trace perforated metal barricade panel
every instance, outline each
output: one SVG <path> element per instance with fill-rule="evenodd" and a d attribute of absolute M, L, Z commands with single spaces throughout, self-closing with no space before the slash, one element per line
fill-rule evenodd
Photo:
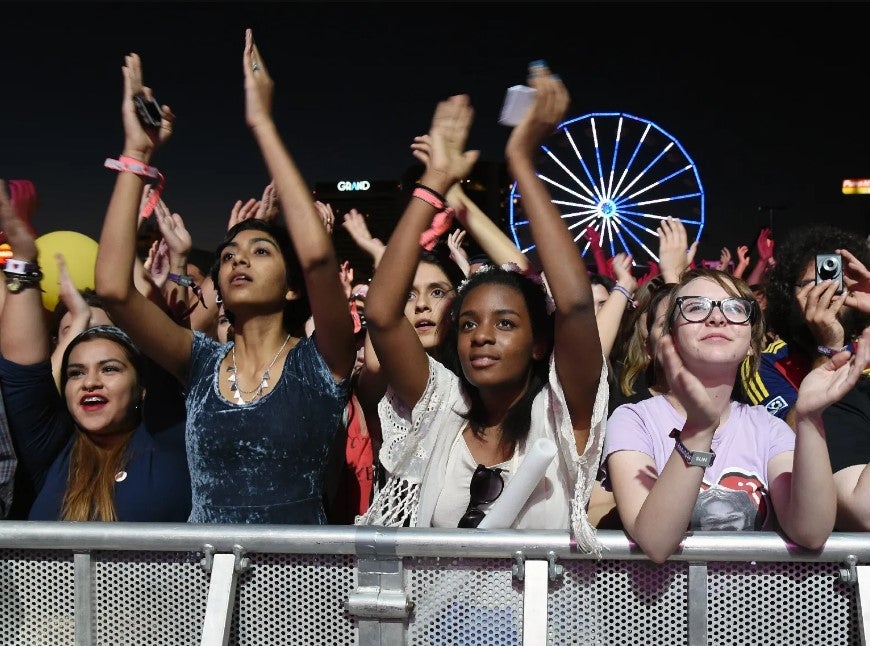
<path fill-rule="evenodd" d="M 231 626 L 229 644 L 241 646 L 354 646 L 358 644 L 356 626 L 345 610 L 344 603 L 350 592 L 357 586 L 356 557 L 351 555 L 312 555 L 250 554 L 250 569 L 240 575 L 237 588 L 237 603 Z"/>
<path fill-rule="evenodd" d="M 562 578 L 550 582 L 548 608 L 548 644 L 555 646 L 564 644 L 605 645 L 621 646 L 627 644 L 672 645 L 685 643 L 687 626 L 686 614 L 687 572 L 685 564 L 669 563 L 659 566 L 643 561 L 604 561 L 561 561 L 565 568 Z"/>
<path fill-rule="evenodd" d="M 861 643 L 857 625 L 857 605 L 854 589 L 839 581 L 837 563 L 712 563 L 708 563 L 708 643 L 712 646 L 740 646 L 750 644 L 760 646 L 857 646 Z"/>
<path fill-rule="evenodd" d="M 73 556 L 69 551 L 12 550 L 2 550 L 0 564 L 0 644 L 11 645 L 67 646 L 74 643 L 75 633 L 74 604 L 74 573 Z"/>
<path fill-rule="evenodd" d="M 208 592 L 209 576 L 200 565 L 201 554 L 191 553 L 139 552 L 96 552 L 92 555 L 94 578 L 95 617 L 93 634 L 96 644 L 107 646 L 189 646 L 200 642 Z"/>
<path fill-rule="evenodd" d="M 441 644 L 451 644 L 499 646 L 515 646 L 522 643 L 522 584 L 512 578 L 512 561 L 493 559 L 450 559 L 406 558 L 405 567 L 409 574 L 409 592 L 415 605 L 408 632 L 407 644 L 417 646 Z"/>

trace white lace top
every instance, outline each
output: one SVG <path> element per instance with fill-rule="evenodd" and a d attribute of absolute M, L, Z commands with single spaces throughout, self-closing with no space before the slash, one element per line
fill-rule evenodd
<path fill-rule="evenodd" d="M 383 443 L 379 457 L 387 475 L 387 481 L 364 515 L 357 517 L 356 524 L 391 526 L 431 526 L 435 507 L 443 486 L 450 449 L 456 437 L 468 425 L 463 416 L 469 409 L 469 401 L 462 392 L 459 377 L 430 356 L 428 381 L 424 394 L 410 412 L 390 388 L 379 404 Z M 605 430 L 608 394 L 606 361 L 602 361 L 602 369 L 593 410 L 591 431 L 583 455 L 578 455 L 573 429 L 563 391 L 556 374 L 554 358 L 550 358 L 548 384 L 536 395 L 532 406 L 530 431 L 525 444 L 516 448 L 520 455 L 519 470 L 526 446 L 543 437 L 554 441 L 558 450 L 543 479 L 513 524 L 514 529 L 569 529 L 581 550 L 601 556 L 601 547 L 587 517 L 586 509 L 600 461 Z"/>

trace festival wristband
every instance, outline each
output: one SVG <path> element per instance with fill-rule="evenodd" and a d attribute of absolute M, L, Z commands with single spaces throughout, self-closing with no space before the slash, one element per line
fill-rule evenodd
<path fill-rule="evenodd" d="M 140 215 L 145 218 L 150 216 L 159 200 L 165 185 L 165 177 L 157 168 L 149 166 L 138 160 L 128 157 L 122 156 L 117 159 L 107 158 L 104 163 L 104 167 L 120 172 L 130 172 L 137 175 L 157 180 L 156 186 L 154 186 L 148 201 L 143 208 Z"/>

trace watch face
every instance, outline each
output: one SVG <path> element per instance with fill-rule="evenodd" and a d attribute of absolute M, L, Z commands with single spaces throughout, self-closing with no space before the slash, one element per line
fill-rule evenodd
<path fill-rule="evenodd" d="M 7 280 L 7 288 L 9 292 L 16 293 L 20 291 L 22 287 L 21 281 L 17 278 L 12 278 Z"/>

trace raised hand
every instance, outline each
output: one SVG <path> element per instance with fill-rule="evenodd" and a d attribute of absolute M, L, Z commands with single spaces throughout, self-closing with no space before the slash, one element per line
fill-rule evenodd
<path fill-rule="evenodd" d="M 317 201 L 314 202 L 315 206 L 326 230 L 328 234 L 332 235 L 335 219 L 334 212 L 330 204 Z"/>
<path fill-rule="evenodd" d="M 521 121 L 512 131 L 506 147 L 506 154 L 519 153 L 527 157 L 532 157 L 537 153 L 540 143 L 555 132 L 556 128 L 564 117 L 570 102 L 570 96 L 565 86 L 557 76 L 550 74 L 546 66 L 534 65 L 530 67 L 528 85 L 538 90 L 530 108 Z"/>
<path fill-rule="evenodd" d="M 372 236 L 366 222 L 366 216 L 354 208 L 353 208 L 344 215 L 342 226 L 359 248 L 368 253 L 375 261 L 379 260 L 385 249 L 385 244 L 378 238 Z"/>
<path fill-rule="evenodd" d="M 697 248 L 697 240 L 689 246 L 686 228 L 679 219 L 668 217 L 661 221 L 657 231 L 659 239 L 659 255 L 660 271 L 666 283 L 676 283 L 684 271 L 692 264 Z"/>
<path fill-rule="evenodd" d="M 153 151 L 168 140 L 172 133 L 175 117 L 168 105 L 161 106 L 162 112 L 161 126 L 157 129 L 146 129 L 142 126 L 137 113 L 133 98 L 137 94 L 142 94 L 148 98 L 154 98 L 151 88 L 143 85 L 143 80 L 141 60 L 138 54 L 132 53 L 125 57 L 125 63 L 122 69 L 124 84 L 122 107 L 122 120 L 125 136 L 123 155 L 145 162 L 149 161 Z"/>
<path fill-rule="evenodd" d="M 708 390 L 694 374 L 686 368 L 676 348 L 670 335 L 666 334 L 660 338 L 657 351 L 657 357 L 664 368 L 671 394 L 676 397 L 686 412 L 686 425 L 697 428 L 714 428 L 719 424 L 720 412 L 718 406 L 711 398 Z"/>
<path fill-rule="evenodd" d="M 452 183 L 468 176 L 479 157 L 480 152 L 476 150 L 465 150 L 465 145 L 474 115 L 474 111 L 467 94 L 453 96 L 437 104 L 429 133 L 429 162 L 426 170 L 447 175 Z"/>
<path fill-rule="evenodd" d="M 769 227 L 763 227 L 756 241 L 756 246 L 760 259 L 769 264 L 772 259 L 773 259 L 775 246 L 774 241 L 771 237 L 772 233 L 772 229 Z"/>
<path fill-rule="evenodd" d="M 36 261 L 38 253 L 34 236 L 27 224 L 17 216 L 12 202 L 7 191 L 7 183 L 0 179 L 0 230 L 5 231 L 7 241 L 11 248 L 14 258 L 28 262 Z"/>
<path fill-rule="evenodd" d="M 344 261 L 339 268 L 339 275 L 347 298 L 350 299 L 353 287 L 354 271 L 349 261 Z"/>
<path fill-rule="evenodd" d="M 192 238 L 186 227 L 182 218 L 178 213 L 171 213 L 167 206 L 162 200 L 158 200 L 154 212 L 157 218 L 157 224 L 167 248 L 168 259 L 174 262 L 185 263 L 192 248 Z"/>
<path fill-rule="evenodd" d="M 801 382 L 795 407 L 796 414 L 804 416 L 820 416 L 825 408 L 840 400 L 857 382 L 863 371 L 870 362 L 870 327 L 867 327 L 855 342 L 855 354 L 848 351 L 839 352 L 821 365 L 812 370 Z"/>
<path fill-rule="evenodd" d="M 167 282 L 170 271 L 169 247 L 163 238 L 154 241 L 149 249 L 149 253 L 143 264 L 148 276 L 151 281 L 157 288 L 162 290 Z"/>
<path fill-rule="evenodd" d="M 245 103 L 247 124 L 252 130 L 272 122 L 272 104 L 274 83 L 269 74 L 265 62 L 254 41 L 251 29 L 246 29 L 245 46 L 243 54 L 243 69 L 246 100 Z"/>
<path fill-rule="evenodd" d="M 739 245 L 736 249 L 737 262 L 733 271 L 732 275 L 738 278 L 742 278 L 743 275 L 750 262 L 749 253 L 749 249 L 747 245 Z"/>
<path fill-rule="evenodd" d="M 845 304 L 863 312 L 870 313 L 870 270 L 848 250 L 840 249 L 836 251 L 842 256 L 843 264 L 844 285 L 847 290 L 845 294 Z"/>
<path fill-rule="evenodd" d="M 837 315 L 845 302 L 844 296 L 835 294 L 836 284 L 831 281 L 818 284 L 810 283 L 800 288 L 795 295 L 802 313 L 817 343 L 832 348 L 841 348 L 845 342 L 845 332 Z"/>
<path fill-rule="evenodd" d="M 463 229 L 456 229 L 448 235 L 447 241 L 447 245 L 450 251 L 450 257 L 460 268 L 465 276 L 468 276 L 470 272 L 470 265 L 468 261 L 468 255 L 462 245 L 467 232 Z"/>
<path fill-rule="evenodd" d="M 627 289 L 630 293 L 634 294 L 638 286 L 638 281 L 634 276 L 631 270 L 633 265 L 633 260 L 631 256 L 623 251 L 615 255 L 612 259 L 612 267 L 616 283 Z"/>
<path fill-rule="evenodd" d="M 260 202 L 251 197 L 248 201 L 243 203 L 241 200 L 237 200 L 232 207 L 227 226 L 227 231 L 240 222 L 255 217 L 260 207 Z"/>
<path fill-rule="evenodd" d="M 730 251 L 727 247 L 723 247 L 720 251 L 719 268 L 722 271 L 727 272 L 732 256 Z"/>
<path fill-rule="evenodd" d="M 65 346 L 69 340 L 86 329 L 90 323 L 91 315 L 91 309 L 74 283 L 69 273 L 64 256 L 60 253 L 56 253 L 54 257 L 58 270 L 58 300 L 65 305 L 71 316 L 71 321 L 69 327 L 58 329 L 57 344 Z"/>
<path fill-rule="evenodd" d="M 273 180 L 265 188 L 259 203 L 255 218 L 270 222 L 275 220 L 280 211 L 277 196 L 277 191 Z"/>
<path fill-rule="evenodd" d="M 593 249 L 600 249 L 601 234 L 591 225 L 587 225 L 583 232 L 583 237 L 589 242 Z"/>

